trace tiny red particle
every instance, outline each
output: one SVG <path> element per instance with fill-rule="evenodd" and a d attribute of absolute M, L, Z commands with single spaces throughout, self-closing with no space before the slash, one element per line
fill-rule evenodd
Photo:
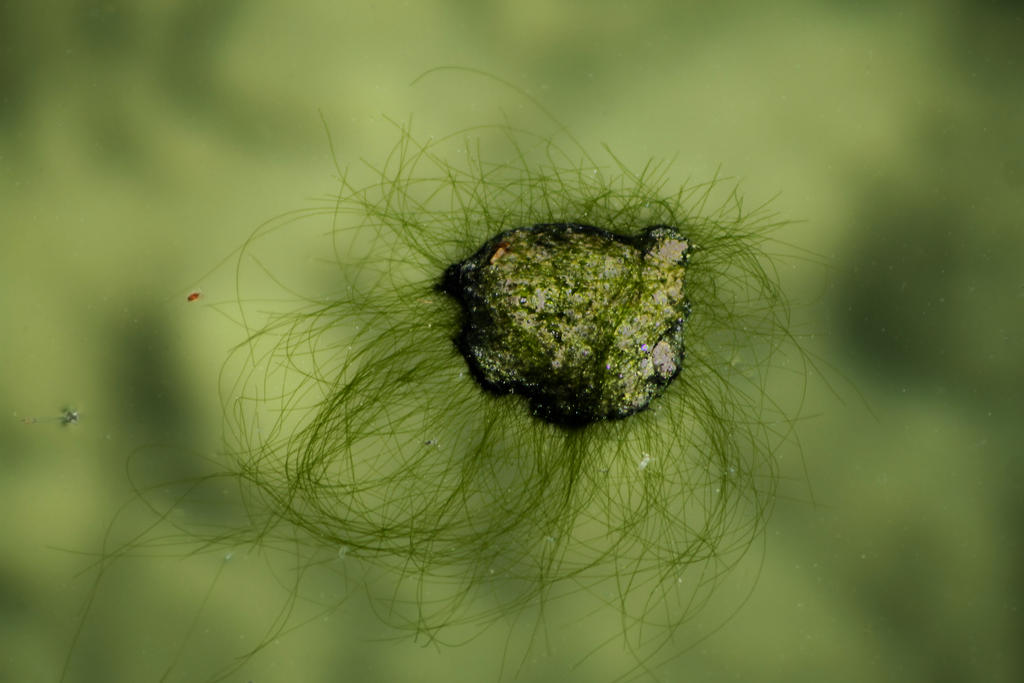
<path fill-rule="evenodd" d="M 190 293 L 187 297 L 187 301 L 189 302 L 193 302 L 199 299 L 201 295 L 201 293 L 197 291 Z"/>

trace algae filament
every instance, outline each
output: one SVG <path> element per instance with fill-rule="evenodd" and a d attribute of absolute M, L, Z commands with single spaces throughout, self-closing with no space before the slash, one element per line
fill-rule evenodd
<path fill-rule="evenodd" d="M 760 534 L 775 496 L 777 450 L 791 435 L 794 412 L 772 396 L 768 375 L 792 345 L 788 307 L 766 247 L 778 222 L 763 207 L 747 212 L 736 189 L 717 179 L 697 184 L 675 182 L 668 164 L 653 162 L 635 172 L 610 155 L 597 159 L 567 134 L 539 135 L 498 124 L 421 141 L 408 126 L 398 126 L 394 150 L 381 162 L 340 172 L 338 192 L 321 205 L 261 228 L 245 243 L 237 260 L 237 314 L 247 337 L 223 368 L 227 444 L 215 482 L 233 480 L 241 488 L 243 522 L 227 529 L 188 531 L 197 547 L 256 552 L 296 579 L 264 643 L 291 629 L 289 616 L 310 570 L 327 570 L 342 594 L 363 590 L 386 624 L 434 642 L 465 642 L 493 624 L 512 624 L 525 612 L 538 624 L 568 602 L 594 635 L 592 648 L 576 653 L 579 660 L 608 643 L 625 643 L 631 661 L 623 675 L 650 670 L 674 655 L 665 648 Z M 331 253 L 327 290 L 301 293 L 283 283 L 270 314 L 245 290 L 248 282 L 279 283 L 261 250 L 274 256 L 275 237 L 317 254 Z M 324 243 L 294 239 L 301 224 L 314 224 Z M 263 649 L 260 644 L 213 678 L 222 679 Z M 501 675 L 514 677 L 517 669 L 505 653 L 497 664 Z M 132 537 L 125 548 L 136 551 L 148 541 Z M 527 628 L 527 652 L 539 629 Z"/>
<path fill-rule="evenodd" d="M 611 157 L 601 163 L 571 139 L 563 142 L 504 126 L 488 127 L 488 147 L 471 130 L 426 142 L 401 125 L 393 152 L 364 185 L 349 170 L 326 212 L 334 218 L 332 238 L 359 253 L 338 263 L 339 293 L 274 318 L 239 350 L 248 378 L 230 405 L 237 418 L 234 469 L 243 474 L 256 542 L 299 534 L 303 544 L 383 572 L 388 589 L 369 589 L 384 621 L 429 639 L 461 641 L 524 610 L 554 610 L 563 595 L 598 594 L 610 628 L 640 662 L 664 647 L 759 535 L 772 504 L 776 478 L 775 452 L 791 433 L 792 415 L 770 396 L 768 374 L 791 339 L 789 309 L 764 248 L 777 221 L 763 209 L 747 212 L 737 192 L 720 180 L 671 188 L 669 165 L 653 162 L 638 174 Z M 273 424 L 257 424 L 254 415 L 277 415 Z"/>

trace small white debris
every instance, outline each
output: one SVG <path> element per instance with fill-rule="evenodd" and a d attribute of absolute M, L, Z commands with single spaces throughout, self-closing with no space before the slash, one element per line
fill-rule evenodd
<path fill-rule="evenodd" d="M 667 378 L 672 376 L 677 370 L 677 366 L 674 359 L 674 354 L 670 345 L 663 340 L 657 343 L 652 351 L 654 365 L 657 372 L 663 377 Z"/>

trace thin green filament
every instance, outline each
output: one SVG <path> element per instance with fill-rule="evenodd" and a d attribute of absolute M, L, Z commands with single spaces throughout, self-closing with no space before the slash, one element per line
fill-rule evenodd
<path fill-rule="evenodd" d="M 239 351 L 246 375 L 234 396 L 236 469 L 243 477 L 257 537 L 302 535 L 304 545 L 373 564 L 392 577 L 394 589 L 372 597 L 390 623 L 432 637 L 505 618 L 523 608 L 610 583 L 623 637 L 636 652 L 659 648 L 708 599 L 719 578 L 739 560 L 763 527 L 775 493 L 775 451 L 790 432 L 790 417 L 771 397 L 766 378 L 780 349 L 790 342 L 787 306 L 764 248 L 776 223 L 764 210 L 747 213 L 738 195 L 718 181 L 669 189 L 669 167 L 654 163 L 634 173 L 612 158 L 603 166 L 579 148 L 497 126 L 499 154 L 485 153 L 469 132 L 426 144 L 400 128 L 398 145 L 368 184 L 356 185 L 347 174 L 331 207 L 336 243 L 359 245 L 361 257 L 338 265 L 341 295 L 274 318 Z"/>

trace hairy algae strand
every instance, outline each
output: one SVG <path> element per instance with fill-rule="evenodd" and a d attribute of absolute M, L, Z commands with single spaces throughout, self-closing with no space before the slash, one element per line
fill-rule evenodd
<path fill-rule="evenodd" d="M 342 172 L 340 191 L 321 212 L 331 216 L 337 283 L 331 296 L 309 296 L 302 310 L 285 309 L 257 329 L 235 357 L 246 369 L 230 388 L 236 468 L 243 481 L 254 542 L 283 537 L 299 544 L 308 560 L 373 566 L 391 586 L 369 590 L 383 620 L 421 635 L 457 642 L 528 607 L 549 610 L 563 596 L 589 593 L 610 612 L 611 633 L 595 631 L 595 643 L 624 638 L 639 662 L 660 649 L 702 604 L 759 533 L 774 498 L 777 449 L 790 432 L 791 416 L 769 396 L 768 377 L 789 337 L 788 310 L 765 247 L 775 220 L 762 209 L 747 213 L 736 191 L 721 181 L 670 187 L 669 165 L 654 162 L 635 173 L 610 155 L 601 163 L 570 139 L 565 143 L 497 125 L 424 142 L 399 126 L 399 142 L 365 185 Z M 263 236 L 255 235 L 245 252 L 258 251 Z"/>
<path fill-rule="evenodd" d="M 679 635 L 679 628 L 702 608 L 761 531 L 775 496 L 777 450 L 791 432 L 792 418 L 769 394 L 769 374 L 787 361 L 788 309 L 765 249 L 774 220 L 762 211 L 746 212 L 735 190 L 718 181 L 668 189 L 670 167 L 654 162 L 635 174 L 610 155 L 603 164 L 580 148 L 499 125 L 423 142 L 399 125 L 398 144 L 363 184 L 358 167 L 340 175 L 340 188 L 323 205 L 271 222 L 254 233 L 237 258 L 237 316 L 249 333 L 223 368 L 228 457 L 219 471 L 201 479 L 138 489 L 141 502 L 157 517 L 151 526 L 103 549 L 96 583 L 118 558 L 188 545 L 198 554 L 213 550 L 263 559 L 284 591 L 277 616 L 260 625 L 253 645 L 218 667 L 206 680 L 227 680 L 293 628 L 333 613 L 359 620 L 356 595 L 364 595 L 384 624 L 437 644 L 466 643 L 493 626 L 506 643 L 493 666 L 498 678 L 515 678 L 553 633 L 573 667 L 593 658 L 598 671 L 580 669 L 582 680 L 646 677 L 704 634 Z M 198 625 L 220 584 L 227 586 L 237 563 L 221 563 L 162 679 L 205 646 Z M 187 523 L 179 513 L 213 502 L 228 509 L 213 524 Z M 302 263 L 317 289 L 299 290 L 283 273 L 288 262 Z M 88 638 L 84 616 L 65 663 L 65 678 L 76 669 L 75 643 Z M 627 646 L 614 666 L 598 651 L 610 643 Z M 238 481 L 243 505 L 232 506 L 226 480 Z M 169 509 L 154 492 L 184 488 Z M 257 607 L 274 600 L 261 592 Z"/>

